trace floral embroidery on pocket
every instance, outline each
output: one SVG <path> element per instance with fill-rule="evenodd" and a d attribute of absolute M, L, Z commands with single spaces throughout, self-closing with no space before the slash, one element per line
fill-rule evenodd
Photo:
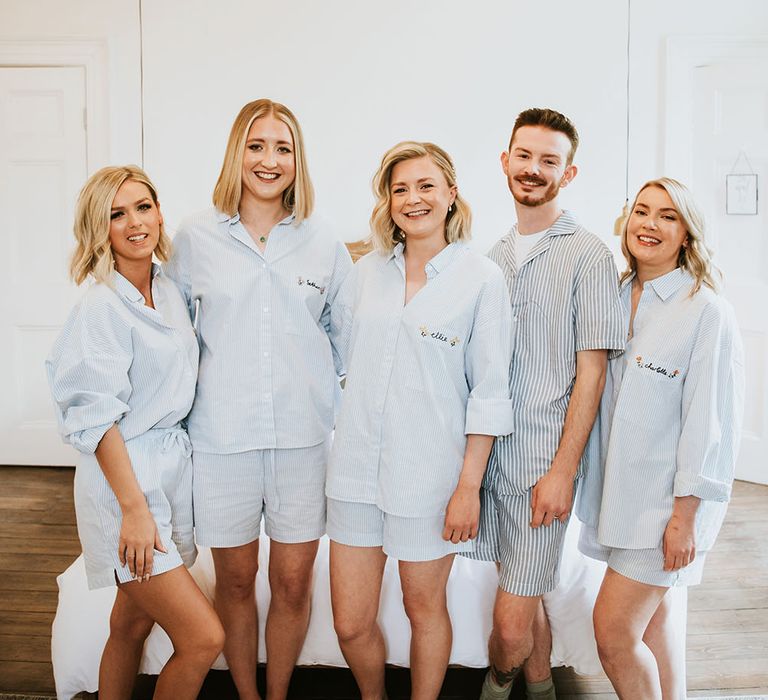
<path fill-rule="evenodd" d="M 326 290 L 326 286 L 322 286 L 310 279 L 306 279 L 300 276 L 297 279 L 299 286 L 306 286 L 314 288 L 318 290 L 320 294 L 324 294 Z"/>
<path fill-rule="evenodd" d="M 649 361 L 646 362 L 640 354 L 634 358 L 638 367 L 642 369 L 647 369 L 654 373 L 663 375 L 671 379 L 677 378 L 680 374 L 680 370 L 678 369 L 670 370 L 659 365 L 655 365 Z"/>
<path fill-rule="evenodd" d="M 461 339 L 457 335 L 451 338 L 439 331 L 430 331 L 426 325 L 421 325 L 419 328 L 419 332 L 422 337 L 428 337 L 448 344 L 453 348 L 461 343 Z"/>

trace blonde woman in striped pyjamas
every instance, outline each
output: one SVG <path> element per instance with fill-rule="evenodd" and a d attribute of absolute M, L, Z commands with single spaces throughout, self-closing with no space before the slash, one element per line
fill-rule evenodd
<path fill-rule="evenodd" d="M 325 473 L 338 379 L 328 332 L 331 304 L 352 263 L 344 244 L 312 214 L 314 198 L 301 130 L 294 114 L 284 105 L 262 98 L 244 105 L 233 123 L 213 198 L 214 207 L 189 217 L 180 226 L 166 271 L 180 287 L 196 322 L 201 351 L 197 394 L 187 425 L 193 448 L 195 533 L 197 544 L 211 547 L 216 575 L 216 607 L 227 634 L 224 653 L 241 700 L 257 700 L 257 613 L 254 588 L 258 567 L 260 524 L 263 516 L 270 541 L 269 572 L 271 599 L 266 623 L 267 681 L 269 700 L 284 700 L 309 624 L 312 571 L 320 537 L 325 533 Z"/>
<path fill-rule="evenodd" d="M 348 377 L 334 441 L 327 482 L 331 586 L 335 627 L 342 650 L 365 700 L 384 698 L 385 642 L 376 620 L 386 556 L 398 559 L 405 610 L 411 624 L 410 662 L 413 700 L 434 700 L 438 696 L 449 659 L 452 636 L 445 591 L 455 552 L 471 550 L 477 531 L 480 507 L 479 490 L 494 437 L 510 431 L 513 419 L 507 378 L 511 352 L 511 312 L 503 274 L 493 262 L 469 249 L 470 209 L 458 192 L 453 165 L 447 153 L 432 143 L 403 142 L 386 152 L 373 182 L 377 200 L 370 220 L 377 249 L 357 262 L 342 288 L 332 311 L 332 322 Z"/>
<path fill-rule="evenodd" d="M 63 438 L 81 452 L 75 476 L 75 505 L 89 588 L 119 585 L 110 619 L 110 633 L 100 663 L 98 697 L 110 700 L 130 698 L 144 643 L 156 621 L 168 633 L 175 651 L 158 678 L 154 698 L 195 699 L 210 666 L 223 647 L 223 631 L 216 614 L 186 569 L 196 558 L 192 527 L 192 469 L 189 440 L 181 424 L 193 401 L 199 351 L 183 300 L 175 286 L 151 260 L 154 252 L 161 261 L 170 253 L 155 188 L 141 169 L 130 166 L 102 168 L 87 181 L 79 197 L 74 228 L 77 245 L 71 268 L 73 278 L 78 285 L 90 276 L 95 281 L 71 314 L 46 363 Z"/>
<path fill-rule="evenodd" d="M 709 253 L 704 242 L 704 220 L 689 191 L 675 179 L 663 178 L 646 183 L 639 191 L 622 234 L 622 250 L 628 262 L 621 289 L 628 340 L 625 355 L 610 361 L 599 417 L 588 446 L 589 466 L 576 512 L 585 525 L 579 546 L 584 553 L 609 564 L 594 610 L 595 633 L 603 666 L 620 698 L 655 699 L 686 698 L 684 647 L 674 640 L 685 633 L 673 627 L 667 590 L 672 586 L 694 585 L 700 582 L 706 554 L 712 547 L 724 517 L 730 495 L 740 433 L 744 387 L 742 347 L 732 308 L 716 293 Z"/>

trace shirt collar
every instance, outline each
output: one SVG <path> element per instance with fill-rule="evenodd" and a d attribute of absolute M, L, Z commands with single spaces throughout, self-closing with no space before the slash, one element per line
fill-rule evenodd
<path fill-rule="evenodd" d="M 394 259 L 399 259 L 403 257 L 404 245 L 402 242 L 398 242 L 392 250 L 387 257 L 387 261 Z"/>
<path fill-rule="evenodd" d="M 579 227 L 579 223 L 574 214 L 568 210 L 563 210 L 561 214 L 549 229 L 548 236 L 567 235 L 574 233 Z"/>
<path fill-rule="evenodd" d="M 425 268 L 427 279 L 431 279 L 447 268 L 457 255 L 462 251 L 466 249 L 466 245 L 461 242 L 455 242 L 449 244 L 426 263 Z M 400 241 L 390 253 L 387 259 L 388 261 L 393 259 L 402 260 L 404 253 L 404 244 Z"/>
<path fill-rule="evenodd" d="M 142 304 L 146 302 L 145 298 L 133 284 L 125 277 L 115 270 L 112 277 L 114 285 L 114 289 L 124 298 L 133 303 L 141 302 Z M 155 278 L 163 274 L 160 266 L 156 263 L 152 263 L 151 278 L 154 282 Z"/>
<path fill-rule="evenodd" d="M 218 210 L 216 210 L 217 220 L 221 223 L 228 223 L 231 225 L 238 222 L 240 218 L 238 211 L 232 216 Z"/>
<path fill-rule="evenodd" d="M 681 266 L 661 276 L 649 281 L 644 286 L 650 287 L 662 301 L 666 301 L 684 285 L 692 286 L 694 281 L 690 273 Z M 634 273 L 622 283 L 622 291 L 624 291 L 632 282 L 637 274 Z"/>
<path fill-rule="evenodd" d="M 425 270 L 428 280 L 437 275 L 449 266 L 460 252 L 465 249 L 465 245 L 460 242 L 455 242 L 449 244 L 430 260 L 425 266 Z"/>
<path fill-rule="evenodd" d="M 549 228 L 537 233 L 546 233 L 545 239 L 550 236 L 567 235 L 574 233 L 578 229 L 580 225 L 574 214 L 569 210 L 563 210 L 561 214 Z M 514 240 L 519 233 L 518 224 L 515 224 L 512 229 L 513 236 L 509 240 L 514 245 Z"/>
<path fill-rule="evenodd" d="M 216 210 L 218 221 L 221 223 L 227 223 L 231 225 L 237 224 L 240 220 L 240 215 L 237 211 L 232 217 L 227 214 Z M 276 225 L 288 225 L 293 223 L 295 219 L 295 213 L 293 211 Z"/>

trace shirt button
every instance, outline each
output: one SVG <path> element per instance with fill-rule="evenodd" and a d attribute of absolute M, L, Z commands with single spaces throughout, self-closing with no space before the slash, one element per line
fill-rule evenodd
<path fill-rule="evenodd" d="M 265 269 L 267 268 L 267 264 L 266 263 L 262 263 L 262 268 Z"/>
<path fill-rule="evenodd" d="M 263 307 L 263 312 L 268 313 L 269 311 L 269 307 L 265 307 L 267 306 Z"/>
<path fill-rule="evenodd" d="M 269 357 L 269 352 L 265 351 L 264 350 L 263 355 L 265 358 Z"/>

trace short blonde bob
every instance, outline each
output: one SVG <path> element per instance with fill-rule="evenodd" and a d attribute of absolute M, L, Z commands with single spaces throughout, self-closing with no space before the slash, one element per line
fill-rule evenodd
<path fill-rule="evenodd" d="M 669 196 L 687 231 L 686 241 L 687 245 L 681 246 L 678 259 L 678 266 L 689 272 L 695 281 L 690 295 L 697 293 L 703 284 L 716 291 L 718 286 L 714 274 L 720 275 L 719 270 L 712 265 L 712 252 L 705 244 L 705 224 L 703 215 L 688 188 L 677 180 L 665 177 L 647 181 L 639 190 L 630 210 L 630 215 L 624 223 L 621 235 L 621 250 L 629 265 L 620 278 L 622 283 L 635 273 L 637 268 L 636 260 L 629 250 L 627 243 L 628 224 L 641 193 L 649 187 L 656 187 L 664 190 Z"/>
<path fill-rule="evenodd" d="M 314 192 L 307 166 L 302 132 L 296 117 L 285 105 L 266 99 L 259 99 L 246 104 L 240 111 L 232 125 L 220 174 L 213 192 L 213 203 L 217 210 L 232 217 L 238 212 L 242 189 L 242 166 L 246 140 L 251 126 L 256 119 L 266 116 L 273 116 L 288 126 L 292 136 L 296 172 L 294 181 L 283 193 L 283 206 L 294 213 L 296 224 L 311 216 L 314 203 Z"/>
<path fill-rule="evenodd" d="M 134 165 L 110 166 L 100 169 L 87 180 L 80 193 L 77 201 L 74 225 L 74 233 L 76 240 L 76 247 L 70 263 L 70 274 L 75 283 L 79 285 L 90 275 L 98 282 L 109 284 L 115 265 L 109 238 L 112 204 L 115 196 L 121 186 L 128 180 L 136 181 L 146 186 L 156 206 L 160 206 L 156 189 L 144 170 Z M 155 257 L 162 262 L 170 258 L 171 244 L 161 221 L 159 240 L 154 252 Z"/>
<path fill-rule="evenodd" d="M 428 156 L 441 170 L 450 188 L 457 185 L 455 171 L 451 158 L 443 149 L 432 143 L 424 142 L 404 141 L 389 149 L 384 155 L 378 170 L 373 179 L 373 189 L 376 200 L 370 219 L 372 238 L 376 248 L 386 252 L 392 251 L 398 243 L 405 242 L 405 234 L 396 225 L 391 216 L 391 195 L 390 186 L 392 170 L 396 164 L 407 160 Z M 448 243 L 469 239 L 471 235 L 471 209 L 458 191 L 452 209 L 446 216 L 445 238 Z"/>

